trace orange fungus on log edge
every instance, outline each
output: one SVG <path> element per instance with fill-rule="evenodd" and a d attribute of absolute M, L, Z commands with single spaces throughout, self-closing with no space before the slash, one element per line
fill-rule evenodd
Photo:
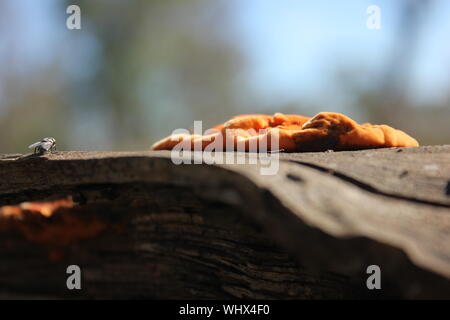
<path fill-rule="evenodd" d="M 342 114 L 329 112 L 322 112 L 311 118 L 299 115 L 287 115 L 280 113 L 276 113 L 272 116 L 260 114 L 236 116 L 224 123 L 217 125 L 206 134 L 180 134 L 168 136 L 152 145 L 151 150 L 171 150 L 182 144 L 182 150 L 203 150 L 212 143 L 220 147 L 215 150 L 235 150 L 251 152 L 259 151 L 258 147 L 263 140 L 267 143 L 267 150 L 276 151 L 270 142 L 274 138 L 278 139 L 278 145 L 276 149 L 288 152 L 304 152 L 334 150 L 338 151 L 388 147 L 416 147 L 420 144 L 413 138 L 404 132 L 385 125 L 373 125 L 369 123 L 359 124 L 350 118 Z M 237 147 L 243 145 L 243 150 Z"/>

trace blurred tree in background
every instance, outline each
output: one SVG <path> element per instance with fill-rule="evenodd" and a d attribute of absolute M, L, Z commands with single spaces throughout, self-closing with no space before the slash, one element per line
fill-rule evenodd
<path fill-rule="evenodd" d="M 429 0 L 402 1 L 402 8 L 398 23 L 395 40 L 379 78 L 372 81 L 369 87 L 359 86 L 358 82 L 361 78 L 361 70 L 357 71 L 351 66 L 347 66 L 337 81 L 342 83 L 341 88 L 346 94 L 355 98 L 357 107 L 362 111 L 364 118 L 373 123 L 386 123 L 402 129 L 417 138 L 422 145 L 431 144 L 450 144 L 450 87 L 448 91 L 446 101 L 441 101 L 441 104 L 432 104 L 428 103 L 422 104 L 416 102 L 408 94 L 408 90 L 411 84 L 412 72 L 419 44 L 418 40 L 423 26 L 429 18 L 428 14 L 435 1 Z"/>
<path fill-rule="evenodd" d="M 154 1 L 85 0 L 74 2 L 82 8 L 82 29 L 74 32 L 66 28 L 66 7 L 75 1 L 41 1 L 42 6 L 30 1 L 21 7 L 14 1 L 0 1 L 0 86 L 0 153 L 25 153 L 27 145 L 45 136 L 56 136 L 60 150 L 114 149 L 119 150 L 146 149 L 156 140 L 171 133 L 175 128 L 190 128 L 195 120 L 204 120 L 204 129 L 239 113 L 286 112 L 311 115 L 320 111 L 332 111 L 343 112 L 359 120 L 387 124 L 403 129 L 418 139 L 423 144 L 441 144 L 450 142 L 450 98 L 438 104 L 424 105 L 415 103 L 403 89 L 408 86 L 410 69 L 413 64 L 418 35 L 433 1 L 404 0 L 397 30 L 397 40 L 379 78 L 368 82 L 366 73 L 355 65 L 342 65 L 333 80 L 337 88 L 354 102 L 345 109 L 341 110 L 317 100 L 309 101 L 297 98 L 263 107 L 262 94 L 249 90 L 242 75 L 252 62 L 242 49 L 245 45 L 237 34 L 239 29 L 235 24 L 234 16 L 239 9 L 237 2 L 224 0 Z M 37 21 L 36 9 L 46 19 Z M 40 47 L 48 49 L 44 52 L 36 51 Z M 27 12 L 20 11 L 29 6 Z"/>
<path fill-rule="evenodd" d="M 176 128 L 189 128 L 195 119 L 202 119 L 206 125 L 212 125 L 239 112 L 234 99 L 234 79 L 242 63 L 239 53 L 222 27 L 227 16 L 228 7 L 225 1 L 216 1 L 211 5 L 207 0 L 183 1 L 156 1 L 137 0 L 132 2 L 98 0 L 77 2 L 82 9 L 82 30 L 76 32 L 65 30 L 66 8 L 71 2 L 59 3 L 61 37 L 64 43 L 56 51 L 55 59 L 34 72 L 19 72 L 11 68 L 17 55 L 12 44 L 2 53 L 4 59 L 12 61 L 3 65 L 2 92 L 7 92 L 0 119 L 2 134 L 0 145 L 1 152 L 24 152 L 24 146 L 44 136 L 56 136 L 60 146 L 84 149 L 144 149 Z M 12 9 L 11 3 L 2 3 L 0 13 L 3 19 L 2 36 L 8 36 L 13 44 L 16 33 L 6 27 L 8 23 L 8 10 Z"/>
<path fill-rule="evenodd" d="M 194 120 L 200 117 L 207 124 L 211 125 L 219 119 L 224 119 L 238 112 L 234 100 L 233 81 L 242 63 L 237 49 L 228 37 L 227 31 L 222 28 L 225 23 L 228 8 L 225 0 L 211 5 L 206 0 L 186 1 L 154 1 L 138 0 L 130 7 L 128 2 L 116 1 L 114 5 L 108 5 L 111 1 L 84 1 L 80 3 L 86 13 L 89 29 L 101 47 L 101 56 L 97 58 L 98 72 L 88 81 L 84 81 L 81 88 L 77 83 L 72 89 L 76 94 L 76 105 L 90 105 L 89 100 L 96 96 L 101 102 L 98 111 L 109 119 L 109 137 L 114 141 L 114 145 L 127 149 L 144 148 L 154 140 L 166 135 L 176 128 L 192 126 Z"/>

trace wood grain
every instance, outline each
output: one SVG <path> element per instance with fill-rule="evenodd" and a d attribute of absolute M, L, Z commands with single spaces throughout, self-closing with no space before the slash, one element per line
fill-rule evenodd
<path fill-rule="evenodd" d="M 450 298 L 450 198 L 448 188 L 450 177 L 450 145 L 413 148 L 398 148 L 361 151 L 281 154 L 277 175 L 261 175 L 261 165 L 248 164 L 249 155 L 235 155 L 247 164 L 197 165 L 174 165 L 166 151 L 128 152 L 59 152 L 39 157 L 16 155 L 0 155 L 0 206 L 72 196 L 78 204 L 75 208 L 58 211 L 52 218 L 35 217 L 18 221 L 0 217 L 0 296 L 108 298 L 126 297 L 155 298 L 360 298 L 368 297 Z M 103 231 L 94 237 L 63 245 L 57 235 L 44 243 L 33 236 L 50 228 L 68 228 L 64 221 L 68 215 L 89 224 L 95 219 L 103 224 Z M 84 272 L 84 289 L 76 294 L 65 289 L 65 267 L 70 263 L 80 264 Z M 382 291 L 368 291 L 365 283 L 367 265 L 378 264 L 382 271 Z M 197 158 L 201 155 L 193 153 L 185 156 Z"/>

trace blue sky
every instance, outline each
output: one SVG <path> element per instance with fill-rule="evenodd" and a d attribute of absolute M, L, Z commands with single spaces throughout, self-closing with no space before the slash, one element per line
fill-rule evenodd
<path fill-rule="evenodd" d="M 381 0 L 368 1 L 360 0 L 331 1 L 327 0 L 306 1 L 301 0 L 235 0 L 233 13 L 229 28 L 249 63 L 247 68 L 240 75 L 247 86 L 242 90 L 250 90 L 259 100 L 267 103 L 299 100 L 330 99 L 344 104 L 341 89 L 336 85 L 334 75 L 339 68 L 353 67 L 361 73 L 360 79 L 363 85 L 371 85 L 371 80 L 379 76 L 384 64 L 391 53 L 390 49 L 395 40 L 399 1 Z M 449 0 L 435 0 L 429 18 L 420 34 L 419 47 L 416 53 L 414 67 L 408 88 L 413 98 L 419 101 L 438 101 L 447 95 L 450 88 L 450 6 Z M 64 42 L 64 29 L 60 25 L 66 14 L 55 0 L 40 1 L 28 0 L 16 0 L 11 2 L 17 8 L 16 13 L 20 23 L 15 23 L 17 39 L 21 42 L 24 63 L 18 67 L 25 72 L 48 62 L 57 50 L 63 50 L 67 46 Z M 372 4 L 380 6 L 382 15 L 382 30 L 370 30 L 366 28 L 367 7 Z M 8 50 L 6 46 L 0 40 L 0 50 Z"/>
<path fill-rule="evenodd" d="M 263 1 L 257 0 L 237 1 L 237 20 L 238 24 L 235 28 L 243 39 L 242 44 L 251 61 L 251 67 L 248 72 L 252 88 L 270 100 L 290 99 L 292 95 L 315 97 L 336 91 L 331 82 L 336 68 L 349 66 L 359 68 L 366 76 L 370 85 L 370 77 L 376 77 L 391 53 L 390 49 L 395 40 L 399 12 L 398 1 L 372 1 L 356 0 L 336 1 L 318 0 L 314 1 L 288 0 Z M 443 98 L 450 88 L 450 0 L 436 0 L 430 13 L 430 17 L 420 34 L 419 45 L 409 85 L 409 91 L 417 100 L 438 100 Z M 373 3 L 381 8 L 381 30 L 369 30 L 366 26 L 367 15 L 366 8 Z"/>

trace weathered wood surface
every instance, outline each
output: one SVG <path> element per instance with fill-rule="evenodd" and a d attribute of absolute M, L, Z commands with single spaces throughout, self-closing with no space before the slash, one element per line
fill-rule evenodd
<path fill-rule="evenodd" d="M 59 212 L 50 218 L 34 217 L 16 222 L 0 216 L 0 297 L 73 297 L 228 298 L 238 297 L 259 298 L 343 298 L 354 297 L 450 298 L 450 146 L 430 146 L 417 148 L 400 148 L 346 152 L 280 154 L 280 163 L 277 175 L 260 175 L 260 165 L 249 164 L 229 165 L 173 165 L 168 152 L 60 152 L 39 157 L 27 157 L 17 160 L 18 155 L 0 156 L 0 206 L 70 196 L 80 204 L 72 209 Z M 84 271 L 83 288 L 79 293 L 69 292 L 65 287 L 65 267 L 71 263 L 80 265 Z M 370 293 L 366 287 L 366 267 L 373 264 L 380 265 L 382 273 L 382 290 Z"/>

